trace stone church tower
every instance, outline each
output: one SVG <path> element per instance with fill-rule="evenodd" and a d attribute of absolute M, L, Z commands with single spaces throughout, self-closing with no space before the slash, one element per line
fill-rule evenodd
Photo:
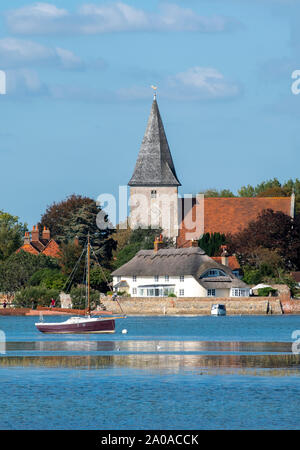
<path fill-rule="evenodd" d="M 133 175 L 128 184 L 130 188 L 130 224 L 131 228 L 142 227 L 162 228 L 164 236 L 175 239 L 178 235 L 178 186 L 181 185 L 177 177 L 173 161 L 155 95 L 154 98 L 145 134 L 141 145 Z"/>

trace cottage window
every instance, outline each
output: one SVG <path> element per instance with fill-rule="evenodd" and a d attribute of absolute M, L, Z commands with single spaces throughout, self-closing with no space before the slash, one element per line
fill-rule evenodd
<path fill-rule="evenodd" d="M 137 294 L 137 290 L 138 289 L 134 288 L 132 290 L 133 295 L 136 295 Z"/>
<path fill-rule="evenodd" d="M 137 280 L 137 279 L 136 275 L 133 275 L 133 282 L 136 282 Z"/>
<path fill-rule="evenodd" d="M 184 275 L 181 275 L 180 278 L 180 282 L 184 282 Z"/>
<path fill-rule="evenodd" d="M 117 282 L 120 282 L 121 280 L 121 276 L 117 276 Z"/>
<path fill-rule="evenodd" d="M 169 275 L 165 275 L 165 281 L 168 282 L 169 280 Z"/>
<path fill-rule="evenodd" d="M 241 289 L 236 288 L 232 289 L 232 296 L 235 297 L 242 297 L 246 296 L 247 292 L 247 290 L 245 289 Z"/>
<path fill-rule="evenodd" d="M 159 276 L 157 275 L 155 276 L 154 277 L 154 281 L 157 282 L 159 281 Z"/>
<path fill-rule="evenodd" d="M 207 295 L 210 296 L 215 296 L 216 294 L 216 293 L 215 289 L 208 289 L 207 291 Z"/>
<path fill-rule="evenodd" d="M 179 292 L 179 296 L 184 296 L 184 289 L 180 289 Z"/>
<path fill-rule="evenodd" d="M 151 190 L 151 198 L 156 198 L 157 196 L 157 191 L 155 190 Z"/>

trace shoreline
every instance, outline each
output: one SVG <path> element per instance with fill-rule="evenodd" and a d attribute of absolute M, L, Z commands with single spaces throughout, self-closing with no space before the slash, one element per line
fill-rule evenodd
<path fill-rule="evenodd" d="M 220 303 L 225 305 L 227 314 L 231 316 L 262 315 L 300 315 L 300 300 L 275 297 L 255 297 L 233 298 L 165 298 L 120 298 L 119 301 L 124 314 L 128 316 L 136 316 L 145 317 L 149 316 L 166 317 L 185 317 L 206 316 L 211 315 L 211 308 L 212 304 Z M 41 314 L 45 316 L 58 316 L 85 315 L 88 310 L 84 310 L 65 308 L 58 308 L 38 307 L 37 309 L 25 308 L 8 308 L 0 308 L 0 316 L 40 316 Z M 120 314 L 120 308 L 117 302 L 106 298 L 101 301 L 107 309 L 104 311 L 94 311 L 94 315 L 116 314 Z"/>

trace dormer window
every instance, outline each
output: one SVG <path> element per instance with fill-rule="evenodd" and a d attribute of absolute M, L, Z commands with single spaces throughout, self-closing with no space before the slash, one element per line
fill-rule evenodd
<path fill-rule="evenodd" d="M 157 191 L 155 190 L 151 190 L 151 198 L 156 198 L 157 196 Z"/>
<path fill-rule="evenodd" d="M 224 276 L 228 276 L 224 271 L 217 269 L 210 269 L 204 273 L 201 277 L 201 278 L 216 277 Z"/>

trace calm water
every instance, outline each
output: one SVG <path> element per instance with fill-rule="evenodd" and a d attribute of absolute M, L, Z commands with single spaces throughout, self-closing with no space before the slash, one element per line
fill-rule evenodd
<path fill-rule="evenodd" d="M 291 350 L 292 332 L 300 329 L 300 316 L 186 317 L 133 317 L 118 321 L 115 335 L 43 335 L 36 330 L 34 324 L 39 319 L 34 317 L 0 317 L 0 330 L 5 331 L 6 345 L 0 345 L 0 380 L 1 384 L 0 409 L 1 429 L 215 429 L 299 429 L 300 419 L 300 355 L 294 355 Z M 49 317 L 47 321 L 65 320 L 65 318 Z M 122 334 L 123 327 L 129 331 L 126 335 Z"/>

